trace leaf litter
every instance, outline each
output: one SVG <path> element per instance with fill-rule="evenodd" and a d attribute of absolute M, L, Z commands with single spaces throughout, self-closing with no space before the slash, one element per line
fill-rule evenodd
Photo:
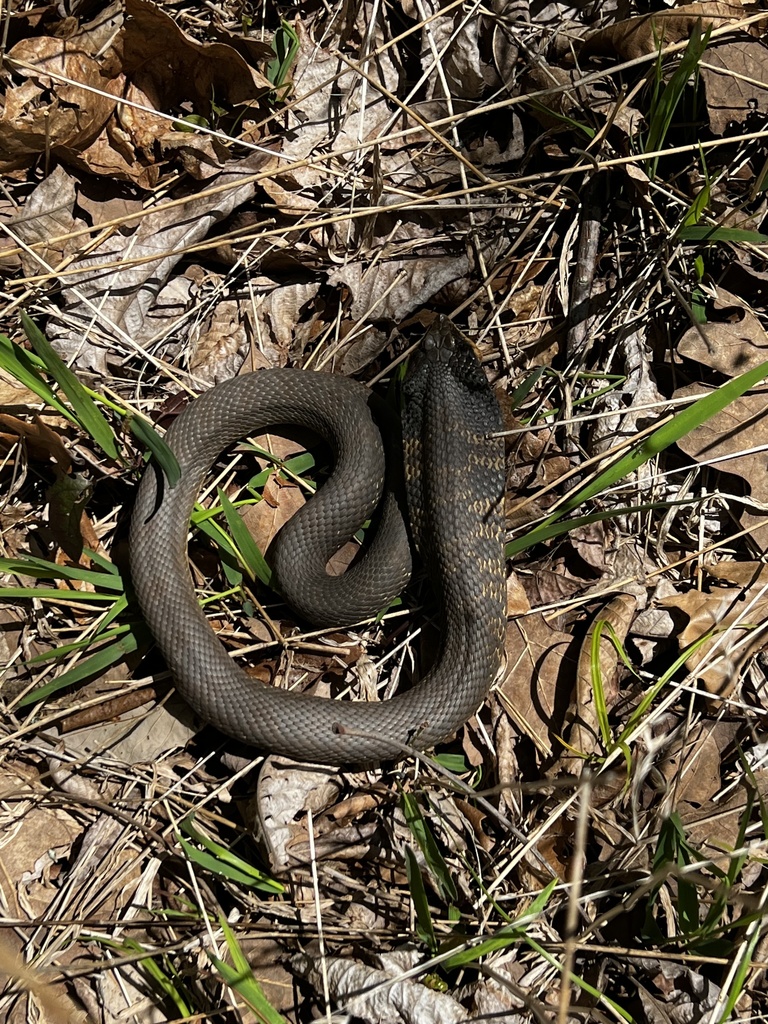
<path fill-rule="evenodd" d="M 208 1019 L 304 1021 L 333 1010 L 366 1021 L 542 1020 L 715 1021 L 766 1016 L 765 509 L 766 320 L 765 142 L 768 86 L 764 12 L 747 2 L 578 7 L 417 3 L 251 11 L 224 4 L 188 8 L 133 0 L 103 8 L 10 7 L 0 126 L 4 292 L 0 433 L 2 485 L 3 878 L 9 986 L 0 991 L 3 1018 L 166 1020 L 196 1014 Z M 141 628 L 126 576 L 126 525 L 143 455 L 130 424 L 142 415 L 164 428 L 190 395 L 238 373 L 269 366 L 305 366 L 390 382 L 394 363 L 437 311 L 451 313 L 476 344 L 504 409 L 508 448 L 507 519 L 509 547 L 507 670 L 484 707 L 440 757 L 354 774 L 313 770 L 239 749 L 189 719 Z M 267 436 L 222 457 L 196 511 L 189 555 L 211 626 L 258 678 L 327 695 L 387 696 L 435 655 L 428 594 L 418 584 L 379 620 L 344 633 L 308 630 L 264 587 L 226 524 L 223 493 L 265 551 L 273 534 L 327 471 L 327 453 L 304 436 L 285 442 Z M 71 396 L 21 332 L 19 308 L 31 316 L 87 390 Z M 118 446 L 108 455 L 83 426 L 92 400 L 108 418 Z M 683 437 L 657 444 L 660 423 L 694 409 Z M 623 457 L 623 475 L 596 494 L 590 482 Z M 291 884 L 260 891 L 246 882 L 263 874 Z M 706 417 L 692 403 L 714 395 Z M 195 820 L 181 845 L 179 824 Z"/>

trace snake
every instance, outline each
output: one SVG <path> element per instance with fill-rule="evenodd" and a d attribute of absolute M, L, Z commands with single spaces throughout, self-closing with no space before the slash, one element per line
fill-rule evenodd
<path fill-rule="evenodd" d="M 500 408 L 473 346 L 447 317 L 439 316 L 428 329 L 402 381 L 401 424 L 394 423 L 382 399 L 362 384 L 340 374 L 297 368 L 263 368 L 219 383 L 190 402 L 165 433 L 165 440 L 177 459 L 181 476 L 172 488 L 156 460 L 151 460 L 139 484 L 130 530 L 131 575 L 141 611 L 171 672 L 178 692 L 203 721 L 248 746 L 303 762 L 345 767 L 401 760 L 407 750 L 425 751 L 455 734 L 483 703 L 502 664 L 506 609 L 503 541 L 504 449 Z M 214 632 L 196 598 L 187 549 L 190 518 L 207 474 L 223 451 L 241 439 L 290 424 L 310 429 L 327 442 L 334 462 L 332 474 L 282 528 L 268 553 L 280 592 L 299 615 L 322 626 L 344 627 L 374 617 L 402 590 L 411 573 L 411 547 L 415 549 L 437 601 L 440 630 L 439 650 L 430 669 L 416 685 L 385 700 L 348 700 L 306 695 L 261 682 L 235 664 Z M 376 535 L 349 569 L 338 577 L 327 573 L 328 560 L 378 510 Z M 396 479 L 403 472 L 405 500 Z"/>

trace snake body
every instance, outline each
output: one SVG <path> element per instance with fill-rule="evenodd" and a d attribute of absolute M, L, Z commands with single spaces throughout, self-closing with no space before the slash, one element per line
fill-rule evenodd
<path fill-rule="evenodd" d="M 140 484 L 131 527 L 131 570 L 142 612 L 172 672 L 178 691 L 202 718 L 226 734 L 255 747 L 305 761 L 338 765 L 372 763 L 402 757 L 404 743 L 425 749 L 455 732 L 480 706 L 501 664 L 505 616 L 502 510 L 504 482 L 504 442 L 489 435 L 501 429 L 499 408 L 471 347 L 446 318 L 439 318 L 426 336 L 405 381 L 402 434 L 410 530 L 440 603 L 442 628 L 440 653 L 430 672 L 412 689 L 383 702 L 338 701 L 303 695 L 261 684 L 233 663 L 211 629 L 195 597 L 187 556 L 188 522 L 205 475 L 224 448 L 243 437 L 278 425 L 297 424 L 314 430 L 330 444 L 335 463 L 333 475 L 281 531 L 272 561 L 281 589 L 296 611 L 322 624 L 344 625 L 376 614 L 404 586 L 410 572 L 409 544 L 397 499 L 389 492 L 376 536 L 362 559 L 340 578 L 326 575 L 327 561 L 373 512 L 384 488 L 386 459 L 371 391 L 346 377 L 293 369 L 264 369 L 220 384 L 190 403 L 165 436 L 179 463 L 182 477 L 172 490 L 157 466 L 149 466 Z"/>

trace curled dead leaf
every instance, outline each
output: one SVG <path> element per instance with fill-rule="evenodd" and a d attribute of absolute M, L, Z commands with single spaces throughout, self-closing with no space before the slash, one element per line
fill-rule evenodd
<path fill-rule="evenodd" d="M 100 62 L 83 49 L 79 38 L 34 37 L 20 42 L 11 50 L 8 59 L 22 83 L 8 88 L 0 121 L 0 170 L 8 171 L 24 167 L 41 153 L 49 151 L 62 156 L 87 148 L 103 128 L 115 108 L 122 85 L 117 79 L 104 79 Z M 65 84 L 59 80 L 63 77 L 74 84 Z"/>
<path fill-rule="evenodd" d="M 658 52 L 659 47 L 689 39 L 699 23 L 703 34 L 710 28 L 719 28 L 744 16 L 743 7 L 740 0 L 729 2 L 705 2 L 682 5 L 670 10 L 665 10 L 627 19 L 600 29 L 585 40 L 581 50 L 582 58 L 595 55 L 616 56 L 623 60 L 634 60 L 645 55 Z"/>

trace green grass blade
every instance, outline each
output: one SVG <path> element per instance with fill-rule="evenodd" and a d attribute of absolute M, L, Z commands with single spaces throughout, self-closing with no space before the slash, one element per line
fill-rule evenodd
<path fill-rule="evenodd" d="M 583 134 L 589 140 L 593 140 L 596 134 L 594 129 L 555 109 L 549 107 L 540 101 L 535 99 L 530 99 L 525 102 L 532 110 L 544 115 L 547 118 L 551 118 L 563 125 Z"/>
<path fill-rule="evenodd" d="M 463 775 L 470 770 L 465 756 L 461 754 L 442 753 L 435 756 L 435 760 L 439 762 L 443 767 L 452 773 L 459 776 Z"/>
<path fill-rule="evenodd" d="M 625 743 L 636 727 L 642 720 L 645 713 L 655 700 L 657 696 L 670 682 L 694 652 L 712 639 L 716 631 L 710 630 L 680 653 L 655 684 L 644 695 L 637 707 L 632 713 L 626 723 L 617 741 L 618 744 Z"/>
<path fill-rule="evenodd" d="M 609 624 L 604 620 L 599 620 L 595 622 L 591 640 L 590 659 L 590 665 L 591 681 L 595 710 L 602 736 L 604 747 L 610 749 L 612 741 L 600 661 L 600 643 L 604 629 Z"/>
<path fill-rule="evenodd" d="M 22 348 L 13 342 L 5 334 L 0 334 L 0 366 L 62 416 L 75 425 L 76 419 L 71 412 L 60 400 L 40 375 L 28 353 Z"/>
<path fill-rule="evenodd" d="M 52 650 L 43 652 L 28 659 L 25 663 L 28 666 L 43 664 L 49 661 L 60 659 L 74 652 L 86 649 L 94 644 L 95 636 L 88 636 L 80 640 L 60 646 Z M 127 623 L 117 627 L 113 630 L 99 634 L 98 639 L 105 642 L 121 636 L 130 631 L 133 625 Z"/>
<path fill-rule="evenodd" d="M 407 880 L 416 915 L 418 935 L 433 953 L 437 951 L 438 946 L 428 900 L 416 855 L 410 846 L 405 846 Z"/>
<path fill-rule="evenodd" d="M 243 970 L 237 970 L 208 951 L 209 958 L 227 985 L 238 993 L 257 1016 L 258 1020 L 264 1024 L 287 1024 L 286 1019 L 274 1009 L 268 1001 L 259 983 L 254 976 L 250 966 Z"/>
<path fill-rule="evenodd" d="M 766 918 L 764 914 L 760 914 L 753 923 L 751 935 L 739 951 L 739 963 L 730 986 L 730 991 L 722 1012 L 718 1020 L 718 1024 L 724 1024 L 732 1019 L 732 1015 L 738 1001 L 741 996 L 748 973 L 754 969 L 753 958 L 757 944 L 763 933 L 763 928 Z"/>
<path fill-rule="evenodd" d="M 711 196 L 711 187 L 708 181 L 701 189 L 691 204 L 690 208 L 683 221 L 683 229 L 692 226 L 698 225 L 705 211 L 708 207 Z"/>
<path fill-rule="evenodd" d="M 509 541 L 505 547 L 505 556 L 510 557 L 527 549 L 535 544 L 563 535 L 576 528 L 590 525 L 594 523 L 632 514 L 641 513 L 658 509 L 666 509 L 679 505 L 691 505 L 692 498 L 686 498 L 657 502 L 652 502 L 631 506 L 625 506 L 571 518 L 561 522 L 554 522 L 549 525 L 544 524 L 536 527 L 516 540 Z"/>
<path fill-rule="evenodd" d="M 218 496 L 230 530 L 236 546 L 238 558 L 253 579 L 258 579 L 270 587 L 272 579 L 272 572 L 257 545 L 237 511 L 223 491 L 219 488 Z"/>
<path fill-rule="evenodd" d="M 88 558 L 106 572 L 119 577 L 120 571 L 116 564 L 108 557 L 92 549 L 86 547 L 82 550 Z"/>
<path fill-rule="evenodd" d="M 667 448 L 711 418 L 768 376 L 768 360 L 721 385 L 714 391 L 703 396 L 689 406 L 679 412 L 622 456 L 598 473 L 596 477 L 573 495 L 539 526 L 530 531 L 526 536 L 526 547 L 540 542 L 551 525 L 585 502 L 611 487 L 646 463 Z M 518 542 L 512 542 L 514 548 Z"/>
<path fill-rule="evenodd" d="M 219 972 L 226 984 L 235 990 L 248 1004 L 263 1024 L 287 1024 L 285 1018 L 271 1006 L 252 970 L 234 934 L 223 915 L 219 915 L 219 924 L 224 934 L 228 949 L 233 962 L 232 966 L 209 952 L 209 958 Z"/>
<path fill-rule="evenodd" d="M 568 972 L 568 980 L 582 990 L 597 1004 L 601 1003 L 611 1008 L 614 1014 L 629 1024 L 633 1024 L 634 1019 L 631 1014 L 611 998 L 591 984 L 572 972 Z M 536 953 L 562 973 L 562 964 L 548 951 L 530 936 L 526 934 L 525 941 Z"/>
<path fill-rule="evenodd" d="M 545 371 L 545 367 L 534 367 L 525 377 L 509 396 L 512 410 L 519 409 L 529 394 L 538 383 Z"/>
<path fill-rule="evenodd" d="M 445 960 L 443 966 L 447 969 L 457 968 L 476 961 L 481 957 L 495 951 L 517 943 L 525 936 L 527 926 L 538 918 L 544 911 L 554 890 L 558 884 L 558 879 L 553 879 L 536 897 L 527 910 L 510 924 L 502 928 L 493 936 L 468 949 L 462 950 Z"/>
<path fill-rule="evenodd" d="M 25 333 L 38 356 L 44 361 L 49 372 L 54 378 L 67 396 L 80 424 L 109 457 L 115 461 L 120 461 L 120 454 L 116 438 L 111 426 L 89 394 L 74 374 L 55 351 L 52 346 L 27 314 L 22 311 L 21 318 Z"/>
<path fill-rule="evenodd" d="M 221 525 L 213 519 L 222 511 L 218 506 L 210 509 L 196 508 L 190 520 L 204 535 L 208 537 L 219 551 L 220 564 L 227 581 L 231 587 L 238 589 L 242 586 L 243 578 L 243 573 L 239 568 L 241 561 L 232 540 Z"/>
<path fill-rule="evenodd" d="M 64 590 L 53 588 L 13 587 L 1 587 L 0 592 L 0 598 L 35 598 L 53 603 L 59 603 L 67 605 L 73 603 L 84 604 L 115 601 L 114 595 L 99 593 Z"/>
<path fill-rule="evenodd" d="M 251 872 L 243 872 L 231 866 L 220 861 L 217 857 L 198 849 L 183 837 L 179 835 L 177 839 L 186 857 L 199 867 L 216 875 L 225 877 L 245 887 L 263 889 L 271 893 L 275 891 L 272 887 L 255 880 Z"/>
<path fill-rule="evenodd" d="M 286 20 L 281 20 L 280 26 L 275 33 L 272 45 L 272 49 L 276 56 L 267 64 L 266 75 L 267 79 L 278 89 L 284 85 L 289 73 L 291 66 L 299 48 L 299 39 L 293 27 Z"/>
<path fill-rule="evenodd" d="M 171 490 L 175 487 L 179 480 L 181 475 L 179 464 L 173 452 L 165 441 L 157 432 L 148 420 L 134 413 L 127 413 L 124 417 L 124 424 L 138 441 L 148 449 L 156 460 L 165 475 Z"/>
<path fill-rule="evenodd" d="M 177 832 L 177 838 L 192 860 L 214 872 L 236 880 L 247 886 L 260 888 L 271 893 L 279 894 L 284 892 L 284 886 L 259 869 L 255 867 L 210 838 L 197 829 L 190 818 L 185 818 L 181 823 L 180 827 L 190 838 L 204 847 L 206 852 L 199 851 L 189 843 Z"/>
<path fill-rule="evenodd" d="M 454 902 L 459 898 L 453 878 L 443 857 L 438 848 L 431 830 L 426 822 L 416 801 L 411 794 L 404 792 L 401 795 L 401 804 L 406 822 L 410 831 L 422 852 L 428 867 L 433 876 L 437 881 L 443 896 L 448 902 Z"/>
<path fill-rule="evenodd" d="M 194 1017 L 194 1006 L 181 976 L 171 963 L 167 955 L 160 951 L 149 951 L 135 939 L 126 938 L 119 942 L 106 939 L 102 936 L 91 936 L 91 941 L 98 942 L 121 953 L 140 953 L 142 958 L 136 962 L 138 969 L 145 972 L 163 996 L 171 1000 L 180 1016 L 185 1019 Z"/>
<path fill-rule="evenodd" d="M 21 558 L 6 558 L 0 557 L 0 571 L 16 574 L 31 576 L 38 578 L 57 579 L 86 582 L 98 588 L 120 592 L 124 590 L 123 580 L 118 575 L 97 570 L 92 570 L 74 566 L 61 565 L 33 556 L 26 556 Z"/>
<path fill-rule="evenodd" d="M 137 650 L 140 644 L 149 640 L 149 632 L 142 624 L 136 624 L 130 632 L 121 638 L 110 641 L 100 650 L 49 682 L 31 692 L 21 699 L 16 706 L 20 709 L 46 699 L 60 690 L 101 674 L 113 665 Z"/>
<path fill-rule="evenodd" d="M 306 452 L 285 460 L 278 459 L 274 454 L 269 452 L 257 445 L 245 442 L 242 446 L 243 451 L 253 452 L 258 456 L 269 461 L 270 465 L 258 473 L 248 481 L 247 487 L 256 497 L 261 498 L 261 490 L 273 474 L 276 468 L 291 477 L 301 477 L 316 466 L 317 460 L 311 452 Z M 312 481 L 304 481 L 305 485 L 312 486 Z"/>
<path fill-rule="evenodd" d="M 674 115 L 691 77 L 698 71 L 699 63 L 708 45 L 711 28 L 702 35 L 700 22 L 692 31 L 688 44 L 678 67 L 654 104 L 649 115 L 649 130 L 645 148 L 647 153 L 662 149 Z M 659 158 L 655 157 L 651 162 L 648 171 L 650 177 L 655 178 Z"/>
<path fill-rule="evenodd" d="M 680 240 L 687 241 L 728 242 L 744 242 L 756 245 L 768 245 L 768 235 L 752 230 L 724 227 L 713 225 L 687 225 L 680 228 L 676 233 L 675 237 Z"/>

